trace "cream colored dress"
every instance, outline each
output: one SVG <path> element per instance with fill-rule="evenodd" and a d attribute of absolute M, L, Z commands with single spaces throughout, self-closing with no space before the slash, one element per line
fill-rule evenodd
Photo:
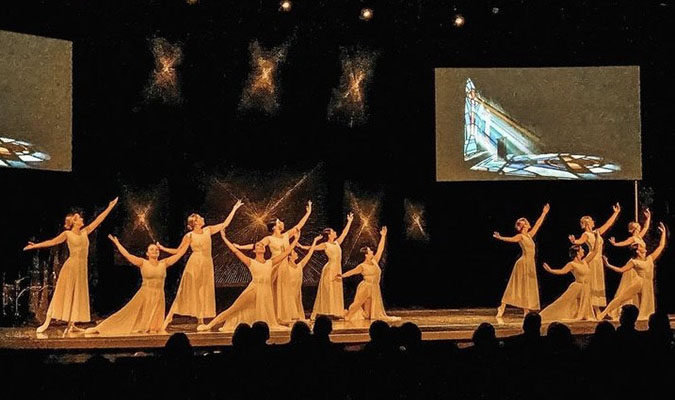
<path fill-rule="evenodd" d="M 341 261 L 342 253 L 340 245 L 336 242 L 325 242 L 325 253 L 328 258 L 328 262 L 324 266 L 322 270 L 312 314 L 310 319 L 315 319 L 316 315 L 329 315 L 341 317 L 344 315 L 344 304 L 343 285 L 341 280 L 335 280 L 335 276 L 342 273 L 342 266 Z"/>
<path fill-rule="evenodd" d="M 353 305 L 357 305 L 359 307 L 358 311 L 347 317 L 348 321 L 362 320 L 366 319 L 388 321 L 399 321 L 401 317 L 388 316 L 385 311 L 380 286 L 381 274 L 381 270 L 378 264 L 373 261 L 371 262 L 365 262 L 359 265 L 362 269 L 363 280 L 358 284 Z"/>
<path fill-rule="evenodd" d="M 215 317 L 216 311 L 214 273 L 214 266 L 212 256 L 212 248 L 211 233 L 209 228 L 203 228 L 202 233 L 190 232 L 191 240 L 190 245 L 192 252 L 185 266 L 173 306 L 175 314 L 193 316 L 199 318 L 206 318 Z"/>
<path fill-rule="evenodd" d="M 636 281 L 641 280 L 641 288 L 639 294 L 639 315 L 638 319 L 645 320 L 649 318 L 649 316 L 655 312 L 654 276 L 654 264 L 653 259 L 650 254 L 645 260 L 633 259 L 632 261 L 638 277 Z"/>
<path fill-rule="evenodd" d="M 591 299 L 592 298 L 590 281 L 592 278 L 592 273 L 591 268 L 586 261 L 573 261 L 567 264 L 572 266 L 572 273 L 575 280 L 561 296 L 539 313 L 543 321 L 589 320 L 595 320 Z"/>
<path fill-rule="evenodd" d="M 69 322 L 90 322 L 90 312 L 88 282 L 88 255 L 89 241 L 86 229 L 82 229 L 78 235 L 70 231 L 65 231 L 67 244 L 69 251 L 69 257 L 64 263 L 59 274 L 51 301 L 47 313 L 51 318 Z"/>
<path fill-rule="evenodd" d="M 522 251 L 522 255 L 516 262 L 502 298 L 502 303 L 530 310 L 540 310 L 540 304 L 535 262 L 535 244 L 532 238 L 527 234 L 520 234 L 521 240 L 518 242 Z"/>
<path fill-rule="evenodd" d="M 615 294 L 615 298 L 619 297 L 624 293 L 631 287 L 638 277 L 637 272 L 634 268 L 629 270 L 622 274 L 620 281 Z M 632 304 L 640 308 L 640 299 L 637 295 L 625 301 L 616 309 L 610 312 L 609 315 L 614 319 L 619 319 L 621 306 L 628 304 Z M 634 243 L 640 245 L 645 246 L 645 243 L 643 239 L 639 237 L 634 237 Z"/>
<path fill-rule="evenodd" d="M 276 277 L 272 277 L 273 284 L 275 308 L 277 319 L 281 322 L 288 323 L 294 320 L 300 320 L 305 318 L 304 311 L 302 305 L 301 289 L 302 283 L 302 269 L 291 263 L 286 258 L 277 265 Z M 268 247 L 269 247 L 273 258 L 282 253 L 291 246 L 288 231 L 280 237 L 270 236 Z"/>
<path fill-rule="evenodd" d="M 241 323 L 251 324 L 257 321 L 263 321 L 267 323 L 270 329 L 275 329 L 282 328 L 278 323 L 275 313 L 273 300 L 272 281 L 273 266 L 271 259 L 263 263 L 251 258 L 249 270 L 252 276 L 252 280 L 246 288 L 229 308 L 222 313 L 233 313 L 225 322 L 220 331 L 233 331 Z"/>
<path fill-rule="evenodd" d="M 607 304 L 605 292 L 605 283 L 604 266 L 602 257 L 604 240 L 599 234 L 597 237 L 597 242 L 594 232 L 584 232 L 584 234 L 587 238 L 587 243 L 589 248 L 589 252 L 593 252 L 596 247 L 600 247 L 593 259 L 588 261 L 588 265 L 590 268 L 590 273 L 589 282 L 591 290 L 591 302 L 592 306 L 606 306 Z"/>
<path fill-rule="evenodd" d="M 149 333 L 159 333 L 162 329 L 163 322 L 165 315 L 165 297 L 164 286 L 166 274 L 166 263 L 160 260 L 155 266 L 147 260 L 144 260 L 140 270 L 142 278 L 142 286 L 124 307 L 101 322 L 95 327 L 86 329 L 86 333 L 98 333 L 102 335 L 125 335 Z"/>

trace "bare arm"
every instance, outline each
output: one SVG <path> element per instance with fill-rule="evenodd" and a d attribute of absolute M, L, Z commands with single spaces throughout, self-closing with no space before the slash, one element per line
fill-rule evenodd
<path fill-rule="evenodd" d="M 211 236 L 222 230 L 228 227 L 232 220 L 236 212 L 243 204 L 242 200 L 238 200 L 232 208 L 231 212 L 229 214 L 226 218 L 222 223 L 210 226 L 204 227 L 210 230 Z"/>
<path fill-rule="evenodd" d="M 251 243 L 253 244 L 241 245 L 237 244 L 233 244 L 237 249 L 242 250 L 253 250 L 255 245 L 255 244 Z M 265 246 L 269 246 L 270 236 L 266 236 L 259 242 L 262 242 Z"/>
<path fill-rule="evenodd" d="M 289 232 L 289 237 L 293 236 L 298 235 L 299 231 L 303 228 L 307 221 L 311 213 L 312 209 L 312 202 L 308 201 L 306 208 L 306 213 L 302 218 Z"/>
<path fill-rule="evenodd" d="M 537 220 L 532 228 L 529 233 L 532 238 L 536 235 L 550 209 L 550 206 L 547 202 L 543 208 L 542 212 L 540 216 Z"/>
<path fill-rule="evenodd" d="M 510 237 L 504 237 L 499 234 L 499 232 L 493 232 L 493 237 L 499 240 L 506 242 L 517 243 L 521 241 L 522 239 L 522 235 L 520 234 Z"/>
<path fill-rule="evenodd" d="M 363 269 L 361 265 L 358 266 L 343 274 L 338 274 L 335 279 L 339 280 L 362 273 Z"/>
<path fill-rule="evenodd" d="M 227 238 L 223 229 L 220 233 L 221 237 L 226 245 L 235 255 L 239 260 L 243 262 L 246 266 L 250 268 L 251 259 L 247 256 L 245 255 L 230 242 Z"/>
<path fill-rule="evenodd" d="M 339 243 L 337 244 L 342 244 L 348 232 L 353 221 L 353 213 L 350 212 L 347 216 L 347 223 L 344 228 L 342 232 L 338 238 L 335 240 Z"/>
<path fill-rule="evenodd" d="M 51 247 L 62 243 L 67 240 L 67 236 L 66 231 L 64 231 L 54 238 L 38 243 L 28 242 L 28 245 L 24 247 L 24 251 L 43 248 Z"/>
<path fill-rule="evenodd" d="M 598 244 L 598 240 L 600 240 L 600 235 L 597 231 L 594 233 L 595 237 L 595 244 L 596 244 L 591 251 L 585 256 L 583 260 L 587 262 L 595 258 L 598 253 L 600 248 L 600 246 L 596 245 Z"/>
<path fill-rule="evenodd" d="M 108 235 L 108 237 L 113 243 L 117 248 L 121 255 L 126 259 L 132 264 L 138 267 L 142 266 L 144 259 L 133 255 L 129 253 L 119 241 L 118 238 L 112 235 Z"/>
<path fill-rule="evenodd" d="M 312 244 L 309 248 L 309 250 L 305 257 L 297 264 L 301 269 L 304 268 L 310 259 L 317 247 L 316 242 L 322 238 L 321 234 L 314 239 Z M 325 249 L 325 244 L 324 247 Z"/>
<path fill-rule="evenodd" d="M 606 267 L 615 271 L 615 272 L 622 273 L 626 272 L 634 267 L 632 260 L 629 260 L 623 267 L 619 268 L 616 267 L 610 264 L 607 257 L 603 255 L 603 262 Z"/>
<path fill-rule="evenodd" d="M 325 242 L 314 246 L 314 251 L 324 251 L 326 248 L 326 244 Z M 313 247 L 310 245 L 311 246 L 306 246 L 299 243 L 298 243 L 297 247 L 298 247 L 304 250 L 309 250 Z"/>
<path fill-rule="evenodd" d="M 86 226 L 85 230 L 89 233 L 93 232 L 103 221 L 107 217 L 118 202 L 118 197 L 117 197 L 111 201 L 106 209 L 100 214 L 87 226 Z"/>
<path fill-rule="evenodd" d="M 165 262 L 167 267 L 168 267 L 174 264 L 180 260 L 183 256 L 187 250 L 189 246 L 189 242 L 185 242 L 181 244 L 181 245 L 177 250 L 177 252 L 163 260 Z"/>
<path fill-rule="evenodd" d="M 635 241 L 635 240 L 632 236 L 620 242 L 616 242 L 614 237 L 610 237 L 609 241 L 613 246 L 618 247 L 623 247 L 632 245 Z"/>
<path fill-rule="evenodd" d="M 649 229 L 651 221 L 651 211 L 647 208 L 644 212 L 644 214 L 646 218 L 643 229 L 640 231 L 639 235 L 641 238 L 645 236 Z"/>
<path fill-rule="evenodd" d="M 578 238 L 580 239 L 576 239 L 573 235 L 569 235 L 568 238 L 572 244 L 577 245 L 581 245 L 586 243 L 588 239 L 587 235 L 583 234 Z"/>
<path fill-rule="evenodd" d="M 158 242 L 156 244 L 161 251 L 174 255 L 177 254 L 180 249 L 181 248 L 190 244 L 191 242 L 191 236 L 189 232 L 188 234 L 184 235 L 184 236 L 178 248 L 168 248 L 162 245 Z"/>
<path fill-rule="evenodd" d="M 662 253 L 665 247 L 666 243 L 666 229 L 664 224 L 660 223 L 658 228 L 661 233 L 660 241 L 658 247 L 652 252 L 651 256 L 653 261 L 655 261 Z"/>
<path fill-rule="evenodd" d="M 563 268 L 559 269 L 552 269 L 547 263 L 543 263 L 543 268 L 548 272 L 555 275 L 564 275 L 569 273 L 573 268 L 572 264 L 570 263 L 566 264 Z"/>
<path fill-rule="evenodd" d="M 387 233 L 387 227 L 383 226 L 380 233 L 381 235 L 380 241 L 379 241 L 377 250 L 374 256 L 374 259 L 377 264 L 380 260 L 384 250 L 386 237 Z"/>
<path fill-rule="evenodd" d="M 605 223 L 601 227 L 597 228 L 597 231 L 601 234 L 599 235 L 603 235 L 612 227 L 615 222 L 619 214 L 621 209 L 619 203 L 616 203 L 613 207 L 613 213 Z"/>
<path fill-rule="evenodd" d="M 299 240 L 301 234 L 297 234 L 294 240 L 291 244 L 285 251 L 278 255 L 272 258 L 272 264 L 274 265 L 278 264 L 286 258 L 297 244 Z"/>

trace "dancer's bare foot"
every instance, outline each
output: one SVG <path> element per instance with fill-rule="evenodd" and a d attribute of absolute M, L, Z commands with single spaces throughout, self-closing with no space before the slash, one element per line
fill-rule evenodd
<path fill-rule="evenodd" d="M 211 326 L 210 328 L 209 326 L 204 324 L 201 324 L 197 326 L 197 330 L 198 332 L 202 332 L 211 330 Z"/>
<path fill-rule="evenodd" d="M 203 325 L 204 323 L 204 318 L 198 318 L 198 320 L 197 324 L 199 325 Z"/>
<path fill-rule="evenodd" d="M 78 327 L 74 325 L 73 324 L 70 328 L 70 333 L 76 334 L 77 333 L 81 333 L 85 332 L 85 329 Z"/>
<path fill-rule="evenodd" d="M 500 319 L 502 318 L 505 311 L 506 306 L 503 302 L 497 309 L 497 313 L 496 318 Z"/>
<path fill-rule="evenodd" d="M 36 333 L 39 334 L 43 333 L 48 329 L 50 322 L 51 321 L 45 321 L 45 323 L 36 329 Z"/>
<path fill-rule="evenodd" d="M 502 325 L 503 323 L 504 325 L 504 321 L 502 317 L 497 316 L 496 319 L 498 324 Z"/>

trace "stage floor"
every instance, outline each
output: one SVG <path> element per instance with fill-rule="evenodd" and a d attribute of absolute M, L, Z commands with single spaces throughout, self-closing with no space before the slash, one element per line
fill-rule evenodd
<path fill-rule="evenodd" d="M 170 334 L 181 331 L 187 334 L 193 346 L 206 348 L 230 345 L 232 334 L 217 332 L 196 332 L 195 320 L 179 319 L 169 327 L 168 335 L 107 336 L 77 334 L 62 338 L 62 333 L 65 326 L 61 324 L 52 326 L 43 334 L 37 335 L 34 327 L 22 327 L 0 328 L 0 349 L 23 349 L 67 351 L 84 351 L 98 349 L 112 351 L 118 350 L 149 349 L 163 347 Z M 496 309 L 492 308 L 475 309 L 409 310 L 390 311 L 390 315 L 400 316 L 402 320 L 391 325 L 399 325 L 405 322 L 413 322 L 420 327 L 424 340 L 454 340 L 460 342 L 469 342 L 473 332 L 481 322 L 491 322 L 496 328 L 497 336 L 501 338 L 521 334 L 522 313 L 513 311 L 505 314 L 502 325 L 495 320 Z M 371 321 L 360 321 L 354 322 L 334 321 L 332 337 L 333 342 L 358 345 L 369 341 L 368 330 Z M 595 328 L 596 322 L 566 322 L 574 335 L 585 335 L 592 334 Z M 269 343 L 281 344 L 289 342 L 290 330 L 272 330 Z M 647 321 L 639 321 L 637 329 L 642 330 L 647 329 Z M 669 315 L 671 323 L 675 322 L 675 315 Z M 546 323 L 541 330 L 545 333 Z"/>

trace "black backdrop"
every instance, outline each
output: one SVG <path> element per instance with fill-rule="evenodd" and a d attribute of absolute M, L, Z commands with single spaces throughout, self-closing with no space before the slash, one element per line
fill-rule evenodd
<path fill-rule="evenodd" d="M 434 67 L 641 65 L 643 167 L 642 200 L 652 208 L 655 220 L 673 225 L 670 203 L 674 194 L 667 161 L 670 151 L 670 94 L 673 88 L 671 53 L 673 28 L 667 16 L 674 6 L 670 1 L 621 2 L 611 1 L 454 1 L 369 1 L 375 16 L 369 23 L 357 19 L 362 1 L 295 1 L 291 13 L 279 13 L 277 1 L 204 1 L 192 6 L 183 1 L 55 2 L 25 0 L 6 4 L 0 16 L 0 29 L 66 39 L 74 41 L 73 74 L 73 173 L 0 169 L 0 208 L 3 212 L 0 268 L 10 280 L 26 271 L 32 259 L 20 250 L 30 237 L 46 238 L 58 234 L 64 214 L 73 206 L 83 207 L 89 219 L 125 186 L 138 190 L 165 182 L 160 221 L 167 234 L 159 239 L 175 244 L 184 232 L 185 214 L 203 206 L 207 190 L 202 183 L 207 176 L 226 174 L 231 167 L 269 174 L 282 167 L 305 172 L 321 162 L 325 171 L 328 200 L 325 212 L 332 227 L 343 223 L 343 187 L 350 181 L 366 189 L 384 187 L 382 221 L 390 227 L 389 251 L 383 285 L 386 304 L 393 307 L 451 307 L 496 306 L 519 250 L 516 246 L 491 239 L 493 229 L 510 235 L 519 216 L 536 219 L 544 202 L 550 202 L 552 210 L 537 238 L 539 263 L 545 260 L 559 268 L 566 259 L 568 233 L 579 234 L 578 218 L 587 213 L 601 222 L 611 213 L 611 204 L 619 200 L 625 208 L 609 236 L 626 237 L 626 225 L 632 218 L 633 182 L 529 182 L 435 183 Z M 368 94 L 369 122 L 353 129 L 326 120 L 326 109 L 332 90 L 340 80 L 340 46 L 356 46 L 379 54 Z M 113 251 L 104 234 L 119 231 L 127 219 L 118 209 L 92 238 L 90 269 L 98 276 L 92 295 L 95 309 L 105 314 L 129 298 L 140 281 L 134 268 L 114 265 Z M 253 39 L 268 47 L 290 42 L 287 60 L 280 68 L 281 108 L 275 117 L 236 108 L 250 67 L 248 45 Z M 179 69 L 184 101 L 179 106 L 144 101 L 142 91 L 154 65 L 147 38 L 158 36 L 183 43 L 184 60 Z M 425 203 L 430 243 L 405 240 L 404 198 Z M 657 266 L 658 305 L 674 312 L 675 271 L 671 270 L 673 255 L 669 250 Z M 565 288 L 571 278 L 554 277 L 539 270 L 542 304 L 546 305 Z M 608 249 L 606 254 L 618 264 L 628 258 L 628 251 Z M 174 289 L 183 265 L 169 273 L 167 287 Z M 619 279 L 608 271 L 608 296 L 612 295 Z M 458 11 L 467 18 L 461 30 L 451 24 Z M 229 296 L 220 295 L 219 308 L 227 306 Z M 654 224 L 649 236 L 654 244 L 658 236 Z"/>

